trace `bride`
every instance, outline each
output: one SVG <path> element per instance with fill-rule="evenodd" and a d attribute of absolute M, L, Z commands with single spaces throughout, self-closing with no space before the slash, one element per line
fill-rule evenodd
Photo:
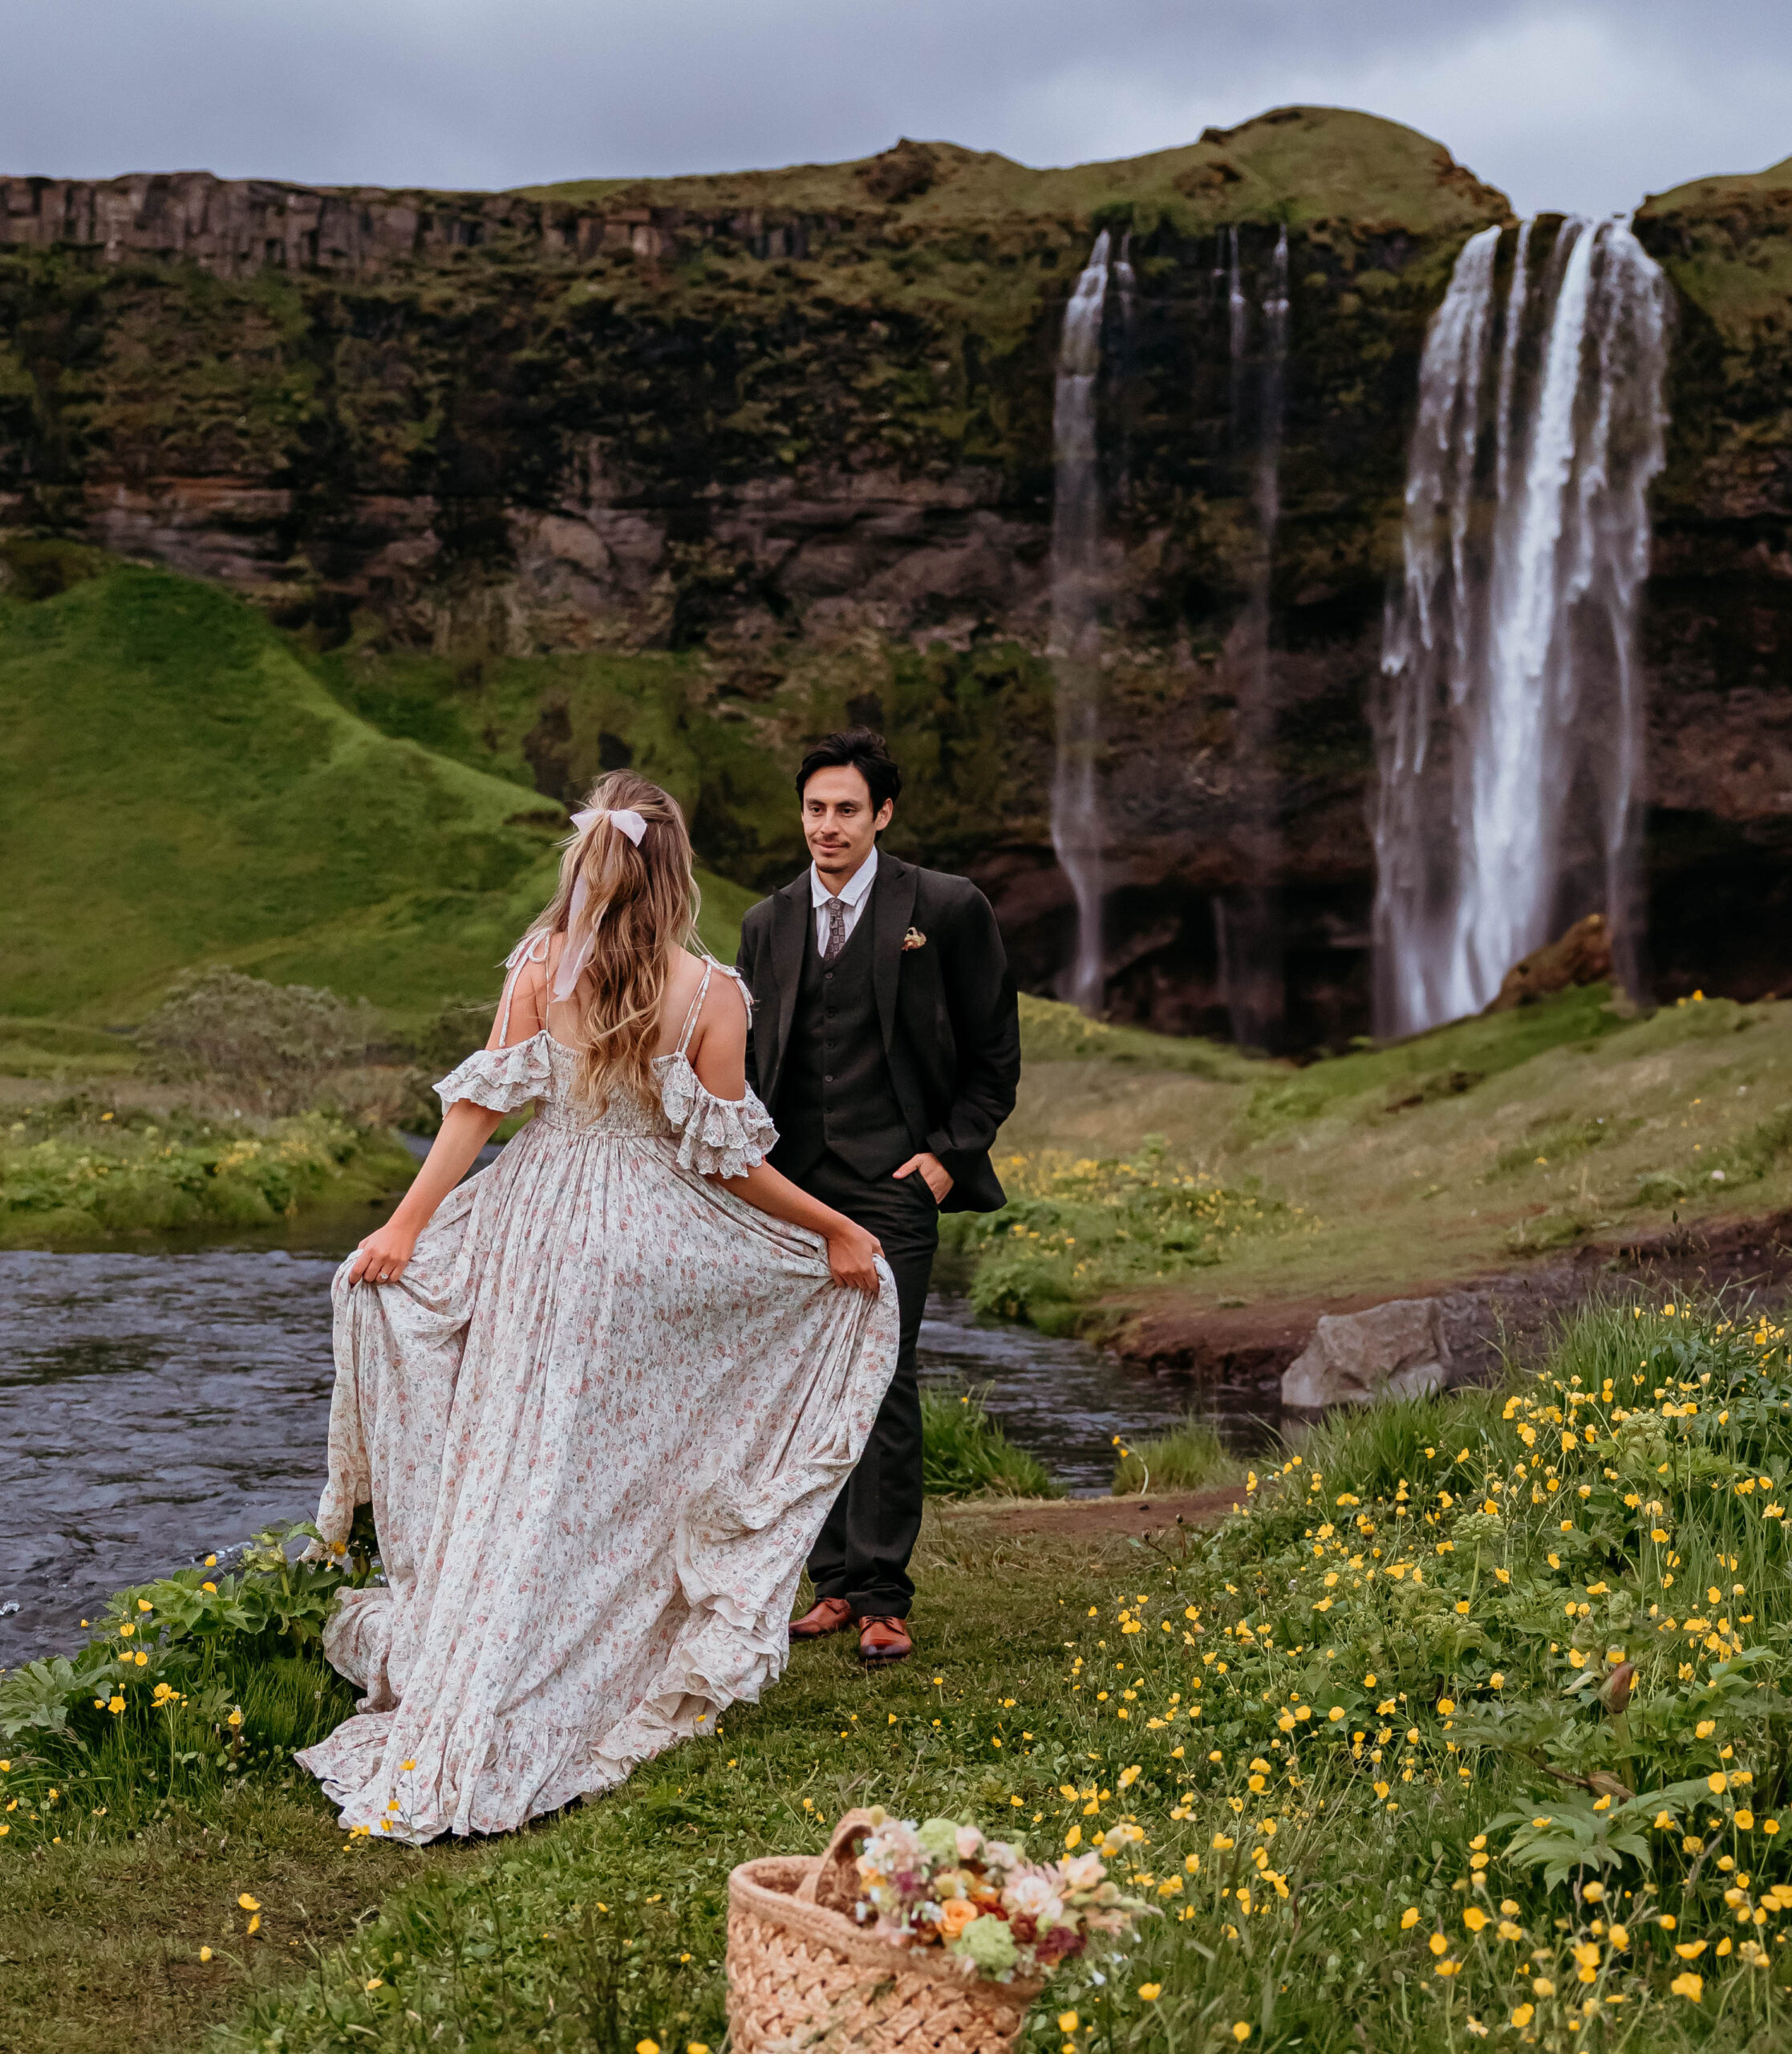
<path fill-rule="evenodd" d="M 617 771 L 599 782 L 563 856 L 557 891 L 512 958 L 491 1042 L 437 1085 L 445 1116 L 429 1156 L 395 1213 L 339 1271 L 334 1288 L 336 1374 L 318 1528 L 326 1544 L 346 1541 L 356 1504 L 371 1501 L 386 1583 L 343 1593 L 323 1642 L 330 1662 L 366 1692 L 357 1714 L 298 1757 L 340 1807 L 343 1824 L 409 1841 L 503 1830 L 626 1779 L 635 1764 L 757 1695 L 784 1666 L 791 1598 L 824 1517 L 863 1446 L 892 1372 L 898 1343 L 896 1293 L 874 1238 L 764 1165 L 776 1132 L 744 1078 L 748 1003 L 732 972 L 689 951 L 696 899 L 687 826 L 675 801 L 639 775 Z M 535 1116 L 488 1170 L 460 1182 L 503 1117 L 533 1102 Z"/>

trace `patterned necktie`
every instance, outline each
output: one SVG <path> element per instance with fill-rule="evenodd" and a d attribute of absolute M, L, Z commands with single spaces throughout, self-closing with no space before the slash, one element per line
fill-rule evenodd
<path fill-rule="evenodd" d="M 828 924 L 822 951 L 824 962 L 832 962 L 841 952 L 846 938 L 846 907 L 837 894 L 825 902 Z"/>

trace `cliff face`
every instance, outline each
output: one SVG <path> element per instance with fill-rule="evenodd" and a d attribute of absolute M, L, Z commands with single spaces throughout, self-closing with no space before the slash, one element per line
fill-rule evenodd
<path fill-rule="evenodd" d="M 1644 633 L 1652 693 L 1651 800 L 1652 937 L 1659 985 L 1683 993 L 1699 983 L 1750 998 L 1792 984 L 1792 160 L 1754 177 L 1708 179 L 1651 199 L 1637 215 L 1636 231 L 1674 283 L 1679 310 L 1668 399 L 1672 417 L 1668 467 L 1654 493 L 1655 545 Z"/>
<path fill-rule="evenodd" d="M 1422 335 L 1463 239 L 1507 209 L 1425 138 L 1364 116 L 1292 108 L 1149 160 L 1042 173 L 942 144 L 906 144 L 862 164 L 495 195 L 325 192 L 183 174 L 92 185 L 0 181 L 0 525 L 75 536 L 225 583 L 266 605 L 373 717 L 444 722 L 558 796 L 611 759 L 701 761 L 699 838 L 742 882 L 772 882 L 797 853 L 780 787 L 797 738 L 848 713 L 884 721 L 914 765 L 898 842 L 977 875 L 995 899 L 1026 981 L 1044 988 L 1069 954 L 1069 899 L 1046 829 L 1052 734 L 1048 629 L 1053 366 L 1064 304 L 1098 226 L 1127 232 L 1138 287 L 1130 320 L 1112 294 L 1102 405 L 1109 562 L 1108 782 L 1114 832 L 1109 972 L 1115 1009 L 1163 1026 L 1222 1030 L 1212 901 L 1278 871 L 1298 1046 L 1366 1026 L 1368 683 L 1375 671 Z M 1753 279 L 1778 194 L 1655 201 L 1639 224 L 1685 299 L 1650 635 L 1664 972 L 1720 981 L 1689 953 L 1716 879 L 1732 890 L 1792 807 L 1792 764 L 1774 738 L 1786 569 L 1785 290 L 1761 286 L 1740 328 L 1733 272 Z M 1234 230 L 1244 298 L 1261 306 L 1279 229 L 1287 233 L 1291 344 L 1267 635 L 1276 708 L 1268 746 L 1241 765 L 1234 746 L 1257 664 L 1259 319 L 1235 354 L 1226 309 Z M 1778 976 L 1778 937 L 1727 958 L 1734 979 Z"/>

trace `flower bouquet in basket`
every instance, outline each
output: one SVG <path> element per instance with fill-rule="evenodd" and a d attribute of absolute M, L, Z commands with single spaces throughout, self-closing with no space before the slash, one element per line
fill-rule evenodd
<path fill-rule="evenodd" d="M 963 1974 L 1002 1983 L 1041 1983 L 1095 1942 L 1118 1941 L 1149 1906 L 1121 1894 L 1097 1850 L 1043 1864 L 1028 1861 L 1020 1844 L 988 1838 L 973 1824 L 939 1817 L 916 1824 L 893 1819 L 877 1807 L 869 1815 L 870 1829 L 856 1864 L 860 1888 L 852 1915 L 870 1933 L 906 1948 L 941 1950 Z"/>
<path fill-rule="evenodd" d="M 729 1876 L 728 2007 L 732 2054 L 782 2054 L 825 2047 L 827 2054 L 1014 2054 L 1028 2007 L 1047 1978 L 1099 1941 L 1116 1942 L 1148 1906 L 1121 1895 L 1101 1858 L 1143 1837 L 1136 1825 L 1115 1826 L 1092 1853 L 1050 1864 L 1028 1862 L 1020 1845 L 987 1839 L 975 1825 L 943 1818 L 918 1825 L 890 1819 L 881 1808 L 846 1812 L 821 1856 L 768 1856 L 740 1864 Z"/>

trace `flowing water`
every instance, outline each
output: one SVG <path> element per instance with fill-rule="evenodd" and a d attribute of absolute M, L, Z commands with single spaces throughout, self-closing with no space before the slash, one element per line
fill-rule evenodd
<path fill-rule="evenodd" d="M 234 1547 L 266 1523 L 310 1516 L 318 1499 L 331 1381 L 329 1280 L 347 1236 L 318 1248 L 220 1247 L 167 1254 L 0 1252 L 0 1667 L 81 1642 L 80 1625 L 116 1589 Z M 990 1407 L 1010 1434 L 1075 1491 L 1105 1491 L 1113 1468 L 1112 1437 L 1162 1431 L 1190 1406 L 1190 1387 L 1158 1379 L 1080 1344 L 975 1318 L 963 1299 L 936 1293 L 921 1334 L 921 1374 L 930 1382 L 992 1386 Z M 1259 1393 L 1224 1394 L 1222 1429 L 1251 1442 Z"/>
<path fill-rule="evenodd" d="M 1052 599 L 1051 653 L 1056 686 L 1056 757 L 1051 798 L 1051 830 L 1054 850 L 1072 887 L 1076 907 L 1075 950 L 1063 995 L 1088 1013 L 1099 1010 L 1105 986 L 1102 914 L 1104 844 L 1097 764 L 1101 730 L 1100 638 L 1101 520 L 1097 420 L 1104 318 L 1109 279 L 1110 236 L 1100 233 L 1064 311 L 1054 398 L 1055 493 L 1051 565 Z M 1129 296 L 1132 275 L 1128 266 L 1121 285 Z"/>
<path fill-rule="evenodd" d="M 1624 222 L 1568 219 L 1548 238 L 1528 222 L 1513 236 L 1503 293 L 1499 281 L 1503 232 L 1489 228 L 1466 243 L 1427 338 L 1406 485 L 1401 585 L 1389 610 L 1375 725 L 1379 774 L 1374 826 L 1378 871 L 1375 923 L 1377 1030 L 1404 1035 L 1482 1009 L 1513 964 L 1590 911 L 1608 919 L 1620 980 L 1633 987 L 1640 919 L 1636 836 L 1644 716 L 1636 649 L 1637 608 L 1649 561 L 1648 485 L 1664 461 L 1667 293 L 1663 276 Z"/>
<path fill-rule="evenodd" d="M 1273 249 L 1261 311 L 1262 347 L 1252 362 L 1250 302 L 1243 288 L 1237 231 L 1230 233 L 1228 270 L 1228 328 L 1233 435 L 1241 457 L 1249 464 L 1256 531 L 1244 610 L 1232 639 L 1231 658 L 1237 686 L 1235 758 L 1242 796 L 1238 832 L 1254 882 L 1214 899 L 1214 913 L 1220 980 L 1235 1040 L 1241 1047 L 1271 1050 L 1280 1046 L 1285 997 L 1283 930 L 1275 879 L 1281 866 L 1280 794 L 1274 764 L 1279 704 L 1270 644 L 1271 579 L 1280 511 L 1280 457 L 1284 419 L 1289 323 L 1288 241 L 1283 227 Z"/>

